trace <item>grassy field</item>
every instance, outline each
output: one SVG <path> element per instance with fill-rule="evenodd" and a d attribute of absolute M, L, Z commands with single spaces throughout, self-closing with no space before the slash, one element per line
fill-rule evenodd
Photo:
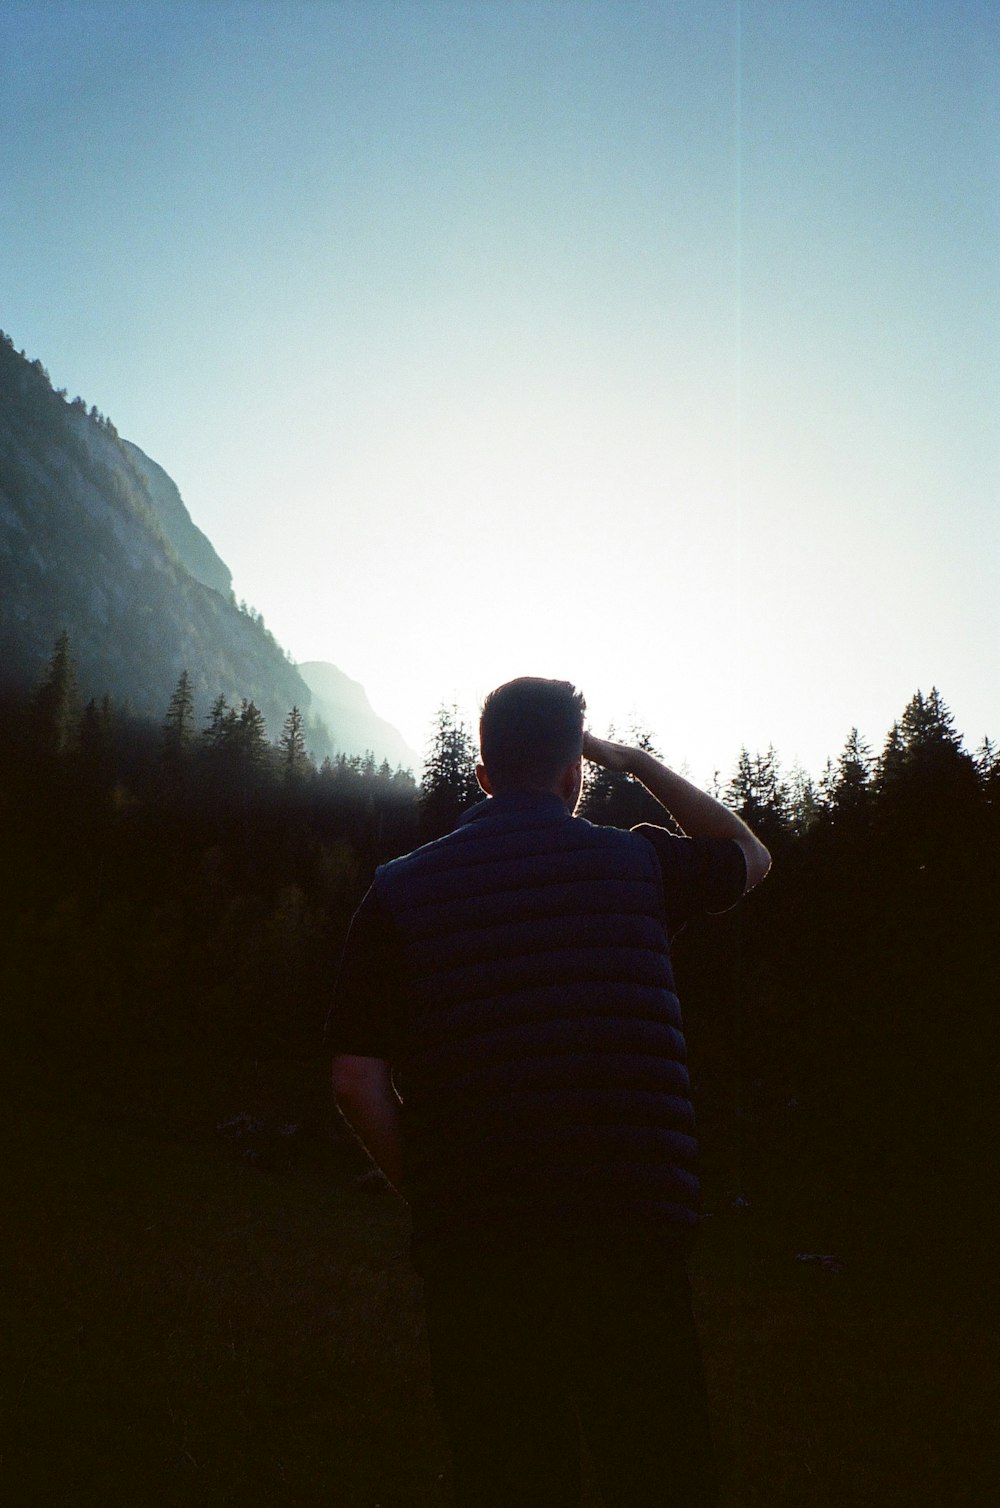
<path fill-rule="evenodd" d="M 219 1121 L 261 1101 L 263 1076 L 249 1064 L 197 1091 L 166 1067 L 116 1092 L 113 1065 L 90 1077 L 65 1064 L 45 1075 L 10 1075 L 2 1116 L 3 1350 L 0 1366 L 0 1475 L 5 1503 L 45 1507 L 158 1508 L 162 1505 L 292 1505 L 308 1508 L 414 1508 L 447 1503 L 447 1459 L 432 1407 L 421 1328 L 419 1283 L 408 1268 L 406 1211 L 394 1197 L 354 1186 L 355 1164 L 324 1135 L 248 1139 L 216 1131 Z M 849 1242 L 840 1272 L 794 1259 L 808 1244 L 778 1220 L 731 1210 L 721 1195 L 696 1257 L 694 1279 L 730 1507 L 983 1504 L 995 1500 L 978 1481 L 977 1411 L 987 1383 L 973 1303 L 956 1304 L 951 1293 L 898 1265 L 873 1230 Z M 276 1125 L 284 1110 L 271 1074 L 266 1109 Z M 287 1080 L 313 1071 L 285 1065 Z"/>

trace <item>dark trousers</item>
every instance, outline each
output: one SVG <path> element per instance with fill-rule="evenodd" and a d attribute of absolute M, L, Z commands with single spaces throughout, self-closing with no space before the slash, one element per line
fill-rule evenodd
<path fill-rule="evenodd" d="M 460 1508 L 578 1508 L 581 1490 L 580 1427 L 584 1431 L 606 1508 L 710 1508 L 717 1500 L 701 1360 L 691 1309 L 687 1272 L 681 1258 L 643 1251 L 519 1251 L 508 1246 L 487 1253 L 465 1254 L 425 1272 L 428 1335 L 436 1400 L 453 1452 L 456 1501 Z"/>

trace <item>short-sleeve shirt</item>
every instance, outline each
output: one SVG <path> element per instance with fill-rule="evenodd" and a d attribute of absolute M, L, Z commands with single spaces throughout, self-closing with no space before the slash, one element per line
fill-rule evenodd
<path fill-rule="evenodd" d="M 394 918 L 374 890 L 370 888 L 354 916 L 344 950 L 328 1024 L 328 1045 L 334 1055 L 369 1056 L 393 1063 L 398 1056 L 401 1026 L 408 990 L 402 938 Z M 680 837 L 656 825 L 644 823 L 632 829 L 652 843 L 660 863 L 667 934 L 672 940 L 695 915 L 722 913 L 736 904 L 746 890 L 746 862 L 742 849 L 734 840 Z"/>

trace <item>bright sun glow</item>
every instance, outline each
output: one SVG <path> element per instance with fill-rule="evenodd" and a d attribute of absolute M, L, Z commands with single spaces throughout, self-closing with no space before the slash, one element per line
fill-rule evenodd
<path fill-rule="evenodd" d="M 995 54 L 984 11 L 935 1 L 911 11 L 820 4 L 680 7 L 602 0 L 590 5 L 286 5 L 233 8 L 219 4 L 60 5 L 6 7 L 0 20 L 0 122 L 6 151 L 0 229 L 5 261 L 5 329 L 167 469 L 249 600 L 295 658 L 337 663 L 419 751 L 439 703 L 457 701 L 471 719 L 489 687 L 521 672 L 571 677 L 585 690 L 596 729 L 637 721 L 700 780 L 731 770 L 741 743 L 818 772 L 855 723 L 875 747 L 915 690 L 937 684 L 971 745 L 1000 730 L 994 645 L 1000 641 L 997 283 L 1000 207 L 995 191 Z"/>

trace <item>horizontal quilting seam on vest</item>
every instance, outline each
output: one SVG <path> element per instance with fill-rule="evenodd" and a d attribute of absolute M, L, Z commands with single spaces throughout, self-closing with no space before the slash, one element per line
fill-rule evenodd
<path fill-rule="evenodd" d="M 528 1062 L 515 1053 L 496 1062 L 442 1071 L 436 1054 L 423 1061 L 404 1065 L 400 1072 L 400 1087 L 405 1109 L 435 1094 L 440 1097 L 480 1093 L 499 1094 L 513 1088 L 547 1090 L 567 1085 L 582 1088 L 602 1088 L 612 1076 L 622 1088 L 637 1087 L 645 1090 L 661 1088 L 670 1094 L 689 1095 L 690 1081 L 685 1063 L 671 1053 L 612 1052 L 604 1051 L 543 1054 Z"/>
<path fill-rule="evenodd" d="M 588 947 L 611 943 L 663 953 L 663 926 L 660 917 L 649 913 L 616 912 L 606 915 L 599 930 L 576 914 L 533 916 L 512 922 L 496 917 L 485 927 L 464 927 L 450 938 L 450 952 L 457 963 L 471 963 L 494 958 L 500 945 L 506 953 L 513 949 L 534 952 L 571 947 Z M 412 967 L 419 970 L 435 960 L 439 951 L 433 938 L 417 937 L 408 943 L 407 960 Z M 503 938 L 497 937 L 501 928 L 504 932 Z"/>
<path fill-rule="evenodd" d="M 466 1142 L 461 1156 L 432 1137 L 421 1138 L 420 1150 L 407 1153 L 406 1175 L 408 1186 L 417 1191 L 455 1183 L 477 1188 L 522 1179 L 529 1170 L 534 1178 L 546 1177 L 557 1187 L 566 1173 L 598 1184 L 608 1168 L 629 1166 L 636 1171 L 632 1182 L 697 1204 L 699 1193 L 697 1142 L 687 1134 L 665 1128 L 645 1136 L 623 1134 L 600 1141 L 591 1130 L 568 1128 L 563 1138 L 514 1135 Z"/>
<path fill-rule="evenodd" d="M 520 879 L 481 890 L 468 889 L 416 906 L 405 894 L 401 896 L 397 908 L 397 919 L 405 934 L 418 930 L 424 935 L 445 934 L 454 926 L 488 925 L 491 918 L 517 920 L 539 914 L 566 915 L 601 915 L 600 890 L 614 888 L 620 910 L 633 909 L 654 916 L 660 912 L 660 886 L 645 877 L 569 874 L 563 872 L 546 878 L 521 874 Z"/>
<path fill-rule="evenodd" d="M 510 1133 L 546 1134 L 551 1127 L 584 1127 L 612 1135 L 621 1127 L 645 1127 L 686 1138 L 679 1146 L 692 1153 L 696 1143 L 696 1122 L 690 1102 L 685 1094 L 633 1087 L 600 1101 L 599 1108 L 586 1102 L 586 1092 L 581 1085 L 562 1085 L 557 1087 L 543 1086 L 497 1092 L 491 1104 L 472 1090 L 421 1098 L 410 1096 L 405 1107 L 405 1125 L 418 1127 L 433 1140 L 452 1140 L 457 1152 L 482 1138 Z M 591 1090 L 594 1100 L 601 1091 Z M 420 1146 L 422 1137 L 412 1147 Z"/>
<path fill-rule="evenodd" d="M 649 1022 L 662 1029 L 680 1057 L 684 1055 L 684 1037 L 680 1025 L 680 1007 L 675 997 L 657 989 L 634 991 L 618 981 L 612 984 L 598 982 L 575 985 L 571 993 L 561 984 L 494 997 L 492 1010 L 489 997 L 465 998 L 449 1006 L 414 1013 L 407 1025 L 405 1054 L 429 1050 L 441 1041 L 458 1038 L 468 1041 L 501 1028 L 513 1031 L 525 1024 L 548 1022 L 558 1032 L 560 1021 L 609 1018 Z"/>
<path fill-rule="evenodd" d="M 513 855 L 507 860 L 484 861 L 468 871 L 459 867 L 419 874 L 420 895 L 406 897 L 415 912 L 424 912 L 458 897 L 516 893 L 522 887 L 542 887 L 564 881 L 598 881 L 620 875 L 620 870 L 629 855 L 610 854 L 606 849 L 576 849 L 570 852 L 565 850 L 559 854 Z M 656 888 L 656 874 L 650 873 L 625 876 L 630 882 Z M 401 869 L 397 876 L 404 888 L 408 888 L 412 875 Z"/>
<path fill-rule="evenodd" d="M 636 965 L 635 988 L 674 994 L 674 978 L 667 957 L 648 949 L 617 947 L 610 949 L 595 941 L 590 944 L 562 949 L 541 949 L 504 958 L 496 956 L 425 973 L 413 980 L 413 995 L 433 1009 L 460 997 L 472 1000 L 560 985 L 569 992 L 586 985 L 615 985 L 621 978 L 621 965 Z"/>
<path fill-rule="evenodd" d="M 668 1056 L 685 1063 L 687 1054 L 685 1034 L 658 1013 L 637 1011 L 624 1022 L 619 1012 L 575 1011 L 565 1005 L 549 1011 L 523 1009 L 517 1017 L 507 1017 L 499 1012 L 479 1015 L 473 1009 L 463 1010 L 458 1027 L 452 1030 L 437 1030 L 434 1019 L 418 1022 L 410 1029 L 400 1057 L 406 1066 L 418 1066 L 445 1052 L 450 1062 L 463 1067 L 464 1058 L 484 1060 L 491 1066 L 537 1047 L 547 1056 L 557 1056 L 569 1052 L 613 1050 L 620 1054 Z"/>
<path fill-rule="evenodd" d="M 404 904 L 398 919 L 405 936 L 421 936 L 429 940 L 457 929 L 497 926 L 540 918 L 578 917 L 582 920 L 603 915 L 600 891 L 608 882 L 608 878 L 586 879 L 573 874 L 540 886 L 520 878 L 520 884 L 508 890 L 498 888 L 478 894 L 464 894 L 420 908 Z M 635 914 L 655 920 L 662 917 L 659 888 L 644 879 L 621 879 L 615 882 L 615 915 Z"/>
<path fill-rule="evenodd" d="M 479 964 L 439 971 L 413 981 L 413 995 L 417 1006 L 449 1003 L 458 998 L 488 998 L 502 993 L 547 987 L 561 982 L 568 991 L 578 984 L 612 983 L 620 979 L 623 964 L 632 971 L 636 987 L 672 992 L 673 976 L 665 956 L 640 949 L 593 948 L 496 958 L 489 967 Z"/>
<path fill-rule="evenodd" d="M 474 1034 L 474 1055 L 479 1060 L 496 1063 L 504 1057 L 532 1053 L 541 1057 L 608 1052 L 626 1055 L 664 1055 L 674 1057 L 675 1035 L 666 1023 L 640 1016 L 631 1018 L 574 1015 L 563 1016 L 557 1023 L 546 1019 L 523 1022 L 513 1026 L 501 1020 L 486 1021 Z M 435 1059 L 452 1061 L 459 1067 L 468 1055 L 472 1030 L 422 1053 L 417 1046 L 405 1056 L 408 1069 L 433 1055 Z"/>
<path fill-rule="evenodd" d="M 622 1159 L 664 1170 L 675 1167 L 696 1186 L 697 1181 L 691 1172 L 698 1150 L 695 1138 L 672 1127 L 624 1124 L 616 1125 L 565 1124 L 545 1127 L 511 1127 L 477 1136 L 472 1134 L 451 1157 L 452 1166 L 468 1163 L 494 1171 L 503 1167 L 537 1166 L 562 1167 L 568 1159 L 585 1172 Z M 414 1172 L 438 1165 L 431 1148 L 425 1155 L 412 1158 Z"/>
<path fill-rule="evenodd" d="M 510 1125 L 522 1128 L 568 1124 L 596 1127 L 625 1125 L 662 1127 L 694 1136 L 695 1118 L 690 1100 L 682 1095 L 670 1095 L 660 1090 L 583 1090 L 565 1086 L 556 1090 L 515 1089 L 490 1101 L 468 1097 L 450 1097 L 444 1107 L 449 1135 L 471 1137 Z M 415 1115 L 419 1111 L 408 1101 L 407 1116 Z"/>
<path fill-rule="evenodd" d="M 424 896 L 434 896 L 439 886 L 461 889 L 496 865 L 524 864 L 531 861 L 573 863 L 589 860 L 609 867 L 626 860 L 641 866 L 651 878 L 657 876 L 655 850 L 647 839 L 613 828 L 597 828 L 567 816 L 561 823 L 550 823 L 528 835 L 498 825 L 462 829 L 381 867 L 376 873 L 408 888 L 416 879 Z"/>

